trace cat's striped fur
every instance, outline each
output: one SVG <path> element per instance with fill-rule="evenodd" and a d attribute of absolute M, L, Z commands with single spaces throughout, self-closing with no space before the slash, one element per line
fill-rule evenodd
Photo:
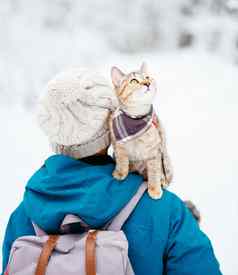
<path fill-rule="evenodd" d="M 140 135 L 123 142 L 116 140 L 113 127 L 114 112 L 109 121 L 112 144 L 114 149 L 116 161 L 116 167 L 113 173 L 114 177 L 122 181 L 127 176 L 129 171 L 135 171 L 135 170 L 144 175 L 148 182 L 148 193 L 152 198 L 157 199 L 161 197 L 163 192 L 161 186 L 166 187 L 172 181 L 172 169 L 166 147 L 166 143 L 164 131 L 157 116 L 146 131 Z M 114 67 L 112 69 L 112 79 L 119 101 L 119 108 L 132 118 L 137 119 L 141 116 L 145 116 L 151 109 L 153 98 L 156 92 L 156 85 L 154 80 L 147 73 L 146 65 L 143 63 L 139 71 L 134 72 L 127 74 L 122 73 L 118 68 Z"/>

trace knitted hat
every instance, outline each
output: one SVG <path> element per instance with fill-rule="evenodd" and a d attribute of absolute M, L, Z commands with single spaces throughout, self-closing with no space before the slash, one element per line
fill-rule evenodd
<path fill-rule="evenodd" d="M 107 122 L 110 111 L 116 108 L 118 103 L 116 96 L 113 90 L 104 78 L 100 74 L 85 69 L 77 68 L 59 74 L 47 84 L 47 93 L 40 99 L 37 114 L 37 119 L 40 126 L 48 137 L 53 149 L 57 153 L 63 153 L 77 158 L 92 155 L 110 145 L 108 124 Z"/>

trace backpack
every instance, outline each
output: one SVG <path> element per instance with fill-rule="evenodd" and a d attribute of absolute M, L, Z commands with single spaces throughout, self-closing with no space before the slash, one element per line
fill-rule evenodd
<path fill-rule="evenodd" d="M 125 235 L 121 229 L 124 224 L 136 206 L 148 186 L 143 183 L 132 198 L 120 212 L 114 217 L 112 221 L 101 230 L 94 230 L 92 229 L 86 230 L 82 233 L 72 234 L 72 233 L 60 235 L 48 235 L 37 226 L 33 224 L 37 236 L 24 236 L 16 239 L 12 246 L 9 259 L 8 265 L 4 275 L 80 275 L 111 275 L 116 273 L 118 275 L 134 275 L 133 270 L 128 255 L 128 242 Z M 80 224 L 84 228 L 88 227 L 79 217 L 67 214 L 60 228 L 66 233 L 71 225 L 75 225 Z"/>

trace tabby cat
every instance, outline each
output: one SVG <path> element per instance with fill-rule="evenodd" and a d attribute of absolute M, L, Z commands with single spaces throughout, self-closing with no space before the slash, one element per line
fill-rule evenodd
<path fill-rule="evenodd" d="M 144 62 L 139 70 L 126 74 L 116 67 L 112 67 L 111 74 L 112 80 L 119 102 L 119 106 L 110 118 L 109 122 L 112 144 L 114 150 L 116 162 L 116 167 L 113 173 L 114 177 L 119 180 L 124 180 L 127 176 L 129 171 L 137 171 L 144 176 L 148 183 L 148 193 L 154 199 L 160 199 L 163 193 L 162 187 L 166 187 L 172 181 L 172 171 L 169 158 L 167 152 L 165 141 L 165 136 L 159 120 L 153 109 L 152 101 L 156 93 L 156 84 L 154 79 L 148 74 L 146 65 Z"/>

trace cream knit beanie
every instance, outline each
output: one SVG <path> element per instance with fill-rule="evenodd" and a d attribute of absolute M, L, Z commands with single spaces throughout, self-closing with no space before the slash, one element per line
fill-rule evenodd
<path fill-rule="evenodd" d="M 114 91 L 104 78 L 99 73 L 80 68 L 76 68 L 59 74 L 48 83 L 45 95 L 40 99 L 37 112 L 37 119 L 40 126 L 48 137 L 51 144 L 52 148 L 55 153 L 62 153 L 76 158 L 80 158 L 95 154 L 97 152 L 107 147 L 110 143 L 108 124 L 108 119 L 109 113 L 117 107 L 118 103 L 117 98 Z"/>

